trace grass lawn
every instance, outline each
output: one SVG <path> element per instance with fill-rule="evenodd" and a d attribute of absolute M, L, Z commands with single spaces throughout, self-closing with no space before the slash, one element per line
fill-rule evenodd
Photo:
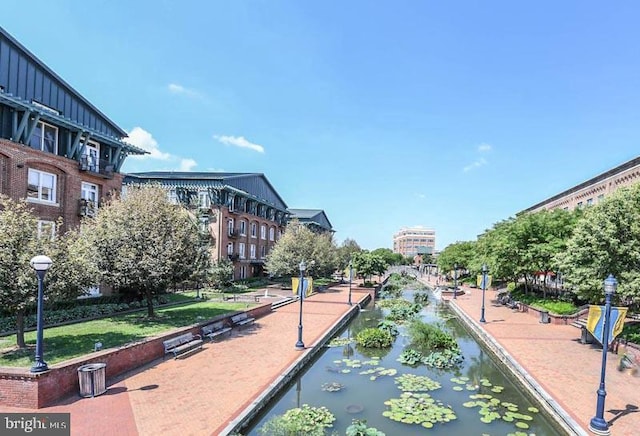
<path fill-rule="evenodd" d="M 44 360 L 50 365 L 93 352 L 95 342 L 101 342 L 104 348 L 115 347 L 142 340 L 168 330 L 197 323 L 222 314 L 247 308 L 247 303 L 219 302 L 208 302 L 204 301 L 170 308 L 156 308 L 156 317 L 151 319 L 146 316 L 146 308 L 138 312 L 58 327 L 46 328 L 44 332 Z M 36 331 L 24 333 L 28 349 L 16 350 L 15 335 L 0 338 L 0 349 L 11 348 L 7 351 L 0 352 L 0 366 L 29 367 L 33 364 L 36 336 Z"/>

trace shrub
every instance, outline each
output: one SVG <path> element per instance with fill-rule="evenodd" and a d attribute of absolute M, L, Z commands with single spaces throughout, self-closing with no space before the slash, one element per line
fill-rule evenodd
<path fill-rule="evenodd" d="M 396 337 L 399 333 L 398 329 L 396 325 L 393 321 L 387 320 L 383 320 L 378 324 L 377 328 L 384 331 L 388 331 L 393 337 Z"/>
<path fill-rule="evenodd" d="M 428 350 L 433 351 L 449 349 L 450 350 L 458 350 L 458 345 L 455 339 L 450 334 L 443 330 L 437 325 L 425 323 L 419 320 L 414 320 L 409 327 L 409 331 L 412 343 L 416 347 L 424 351 Z"/>
<path fill-rule="evenodd" d="M 392 335 L 387 331 L 376 328 L 366 328 L 358 333 L 356 336 L 356 343 L 361 346 L 367 348 L 386 348 L 391 346 L 394 339 Z"/>
<path fill-rule="evenodd" d="M 272 436 L 285 436 L 303 434 L 314 436 L 325 435 L 324 429 L 328 427 L 332 427 L 335 417 L 326 407 L 312 407 L 304 403 L 301 408 L 290 409 L 283 415 L 272 418 L 259 430 L 261 434 Z"/>

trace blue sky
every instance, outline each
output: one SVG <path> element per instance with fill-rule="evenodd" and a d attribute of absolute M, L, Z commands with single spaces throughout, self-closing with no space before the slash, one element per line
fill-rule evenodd
<path fill-rule="evenodd" d="M 351 237 L 366 249 L 392 246 L 392 234 L 402 227 L 420 225 L 436 229 L 438 250 L 457 240 L 471 240 L 494 223 L 559 192 L 637 156 L 640 142 L 640 3 L 633 1 L 602 2 L 590 1 L 387 1 L 217 1 L 31 0 L 26 10 L 24 0 L 3 0 L 2 26 L 131 136 L 129 141 L 153 151 L 147 159 L 128 159 L 124 171 L 171 170 L 263 172 L 291 208 L 324 208 L 336 231 L 337 243 Z"/>

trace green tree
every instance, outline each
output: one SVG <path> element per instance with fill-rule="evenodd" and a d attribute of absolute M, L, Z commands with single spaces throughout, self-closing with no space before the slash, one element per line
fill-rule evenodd
<path fill-rule="evenodd" d="M 475 241 L 459 241 L 445 247 L 438 256 L 437 260 L 437 264 L 440 271 L 453 271 L 455 264 L 461 270 L 470 268 L 476 255 L 476 245 Z"/>
<path fill-rule="evenodd" d="M 338 270 L 342 271 L 347 268 L 353 254 L 362 251 L 361 247 L 357 243 L 355 240 L 347 238 L 343 242 L 341 246 L 337 248 L 338 266 Z"/>
<path fill-rule="evenodd" d="M 98 265 L 104 281 L 113 286 L 116 290 L 129 292 L 146 297 L 149 317 L 155 316 L 152 301 L 153 296 L 165 291 L 170 284 L 180 283 L 193 277 L 200 265 L 201 245 L 201 237 L 196 220 L 183 207 L 174 205 L 169 202 L 166 190 L 158 186 L 149 185 L 141 187 L 129 187 L 124 198 L 114 200 L 99 209 L 97 216 L 90 224 L 88 231 L 96 248 Z"/>
<path fill-rule="evenodd" d="M 18 332 L 16 338 L 18 347 L 22 348 L 26 347 L 24 336 L 24 317 L 27 307 L 33 304 L 37 296 L 37 277 L 29 262 L 32 257 L 44 253 L 43 241 L 38 239 L 37 230 L 37 218 L 33 215 L 26 202 L 12 200 L 1 194 L 0 199 L 0 250 L 0 304 L 4 310 L 15 315 Z"/>
<path fill-rule="evenodd" d="M 640 227 L 640 183 L 629 187 L 619 189 L 596 206 L 586 208 L 583 218 L 578 221 L 572 235 L 567 244 L 567 249 L 558 256 L 565 283 L 583 299 L 596 304 L 604 300 L 603 281 L 609 274 L 613 274 L 619 282 L 616 297 L 634 304 L 640 303 Z"/>
<path fill-rule="evenodd" d="M 407 262 L 403 255 L 399 253 L 394 253 L 391 249 L 387 248 L 378 248 L 370 252 L 373 254 L 378 256 L 382 258 L 387 265 L 400 265 L 407 264 Z M 413 263 L 413 259 L 411 259 L 409 263 Z"/>
<path fill-rule="evenodd" d="M 265 262 L 265 267 L 271 276 L 298 276 L 300 262 L 305 260 L 308 275 L 322 276 L 329 275 L 338 267 L 337 248 L 330 235 L 314 233 L 298 221 L 294 219 L 288 223 L 284 233 L 267 256 Z"/>
<path fill-rule="evenodd" d="M 355 271 L 366 279 L 376 274 L 379 275 L 383 274 L 389 266 L 381 256 L 367 251 L 362 251 L 353 255 L 352 264 Z"/>
<path fill-rule="evenodd" d="M 211 265 L 210 272 L 209 276 L 211 284 L 215 287 L 221 288 L 232 281 L 233 269 L 233 263 L 229 259 L 223 258 L 216 262 Z"/>

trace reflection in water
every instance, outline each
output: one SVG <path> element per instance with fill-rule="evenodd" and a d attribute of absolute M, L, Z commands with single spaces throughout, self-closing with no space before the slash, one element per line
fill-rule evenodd
<path fill-rule="evenodd" d="M 325 349 L 279 398 L 275 399 L 263 414 L 242 434 L 259 435 L 258 429 L 271 417 L 284 414 L 288 409 L 306 404 L 313 406 L 326 406 L 337 418 L 328 434 L 343 435 L 353 419 L 366 420 L 368 424 L 389 435 L 423 435 L 427 430 L 420 425 L 398 422 L 382 416 L 389 409 L 384 402 L 402 395 L 395 382 L 395 377 L 404 374 L 427 376 L 441 385 L 440 389 L 429 392 L 433 399 L 453 408 L 457 419 L 444 423 L 437 423 L 427 431 L 435 435 L 500 435 L 515 434 L 556 435 L 562 433 L 556 432 L 546 417 L 533 411 L 535 406 L 494 362 L 492 356 L 481 347 L 445 306 L 432 299 L 420 314 L 422 321 L 441 324 L 456 337 L 465 358 L 461 366 L 452 370 L 438 370 L 424 366 L 412 367 L 400 364 L 396 359 L 409 343 L 406 326 L 398 325 L 400 333 L 389 350 L 364 350 L 351 344 Z M 364 328 L 376 327 L 386 314 L 380 307 L 370 307 L 359 314 L 338 337 L 352 339 Z M 332 384 L 344 386 L 339 390 L 323 390 L 322 386 Z M 412 291 L 405 291 L 404 298 L 413 301 Z M 475 404 L 486 401 L 486 406 Z M 301 385 L 304 377 L 304 391 Z"/>

